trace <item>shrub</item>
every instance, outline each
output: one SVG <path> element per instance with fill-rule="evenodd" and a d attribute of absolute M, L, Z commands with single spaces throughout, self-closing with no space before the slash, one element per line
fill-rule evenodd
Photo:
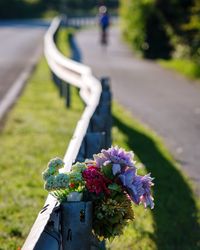
<path fill-rule="evenodd" d="M 189 55 L 191 56 L 200 58 L 200 51 L 198 51 L 200 43 L 200 17 L 200 5 L 198 0 L 170 0 L 166 1 L 160 0 L 129 0 L 125 1 L 121 0 L 121 8 L 120 8 L 122 19 L 122 29 L 125 37 L 136 51 L 139 51 L 144 57 L 151 58 L 170 58 L 172 54 L 180 44 L 184 47 L 189 48 Z"/>

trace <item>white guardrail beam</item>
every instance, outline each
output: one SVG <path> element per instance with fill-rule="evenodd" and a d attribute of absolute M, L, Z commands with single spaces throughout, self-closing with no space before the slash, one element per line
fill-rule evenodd
<path fill-rule="evenodd" d="M 61 18 L 56 17 L 53 20 L 45 36 L 44 41 L 44 51 L 46 59 L 51 70 L 56 76 L 65 82 L 80 88 L 80 95 L 84 102 L 85 102 L 86 106 L 80 119 L 77 124 L 72 138 L 67 149 L 63 160 L 65 164 L 61 172 L 66 172 L 70 171 L 72 164 L 75 160 L 77 156 L 83 140 L 89 126 L 90 120 L 94 113 L 99 103 L 100 98 L 102 90 L 101 84 L 99 80 L 94 77 L 90 68 L 80 63 L 74 61 L 63 56 L 57 48 L 54 41 L 54 36 L 59 27 L 61 23 Z M 53 210 L 58 203 L 56 199 L 49 194 L 43 208 L 40 212 L 21 250 L 33 250 L 39 239 L 50 217 Z"/>

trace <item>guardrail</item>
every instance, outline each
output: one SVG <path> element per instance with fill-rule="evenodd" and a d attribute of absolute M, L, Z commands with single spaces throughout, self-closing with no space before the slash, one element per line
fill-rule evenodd
<path fill-rule="evenodd" d="M 94 25 L 98 25 L 98 16 L 94 16 L 86 17 L 88 16 L 83 16 L 81 17 L 69 17 L 67 20 L 68 25 L 71 26 L 76 27 L 80 27 Z M 118 16 L 112 16 L 111 14 L 110 18 L 111 24 L 117 24 L 118 22 Z"/>
<path fill-rule="evenodd" d="M 61 24 L 61 18 L 55 18 L 47 32 L 44 39 L 44 50 L 47 61 L 53 75 L 53 79 L 60 89 L 64 85 L 70 84 L 79 88 L 80 95 L 85 104 L 85 108 L 81 117 L 77 124 L 72 138 L 67 149 L 63 160 L 65 164 L 62 170 L 63 172 L 70 171 L 72 164 L 76 161 L 82 161 L 86 158 L 90 158 L 95 153 L 99 152 L 104 147 L 109 147 L 111 144 L 111 94 L 109 88 L 109 78 L 104 78 L 100 81 L 93 76 L 90 68 L 80 63 L 74 61 L 63 56 L 57 48 L 54 41 L 58 30 Z M 47 199 L 34 224 L 22 248 L 22 250 L 64 249 L 61 242 L 60 227 L 60 222 L 59 203 L 53 196 L 48 195 Z M 69 99 L 69 90 L 66 97 Z M 70 104 L 68 99 L 68 106 Z"/>

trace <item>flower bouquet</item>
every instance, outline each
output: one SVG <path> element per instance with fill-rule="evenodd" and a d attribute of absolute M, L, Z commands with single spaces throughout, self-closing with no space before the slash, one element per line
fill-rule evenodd
<path fill-rule="evenodd" d="M 47 168 L 43 173 L 43 178 L 45 182 L 45 189 L 57 198 L 61 203 L 67 201 L 93 201 L 93 231 L 96 236 L 101 239 L 108 239 L 121 234 L 124 228 L 129 221 L 134 219 L 132 204 L 138 205 L 142 203 L 145 208 L 150 205 L 150 209 L 154 207 L 153 198 L 151 194 L 152 179 L 150 174 L 143 176 L 137 174 L 132 152 L 126 152 L 124 149 L 116 147 L 112 147 L 107 150 L 103 149 L 100 153 L 93 156 L 93 159 L 80 163 L 78 162 L 72 166 L 71 171 L 67 173 L 59 173 L 59 169 L 63 167 L 64 163 L 61 159 L 55 158 L 50 161 Z"/>

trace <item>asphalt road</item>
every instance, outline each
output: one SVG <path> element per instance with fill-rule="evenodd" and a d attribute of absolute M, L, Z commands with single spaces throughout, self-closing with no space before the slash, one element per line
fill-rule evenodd
<path fill-rule="evenodd" d="M 117 28 L 111 28 L 110 33 L 109 47 L 103 49 L 99 43 L 99 35 L 97 29 L 90 29 L 79 32 L 76 37 L 79 46 L 82 52 L 83 63 L 90 65 L 96 77 L 111 76 L 112 88 L 114 97 L 136 117 L 157 132 L 164 140 L 166 144 L 183 169 L 193 181 L 196 185 L 196 191 L 200 195 L 200 83 L 194 83 L 171 71 L 165 70 L 153 62 L 140 59 L 137 59 L 126 45 L 124 45 L 120 38 L 119 31 Z"/>
<path fill-rule="evenodd" d="M 49 24 L 38 20 L 36 21 L 28 20 L 23 21 L 14 21 L 0 22 L 0 104 L 3 99 L 5 95 L 9 90 L 14 83 L 22 72 L 29 66 L 34 63 L 36 58 L 38 54 L 42 52 L 43 36 Z"/>

